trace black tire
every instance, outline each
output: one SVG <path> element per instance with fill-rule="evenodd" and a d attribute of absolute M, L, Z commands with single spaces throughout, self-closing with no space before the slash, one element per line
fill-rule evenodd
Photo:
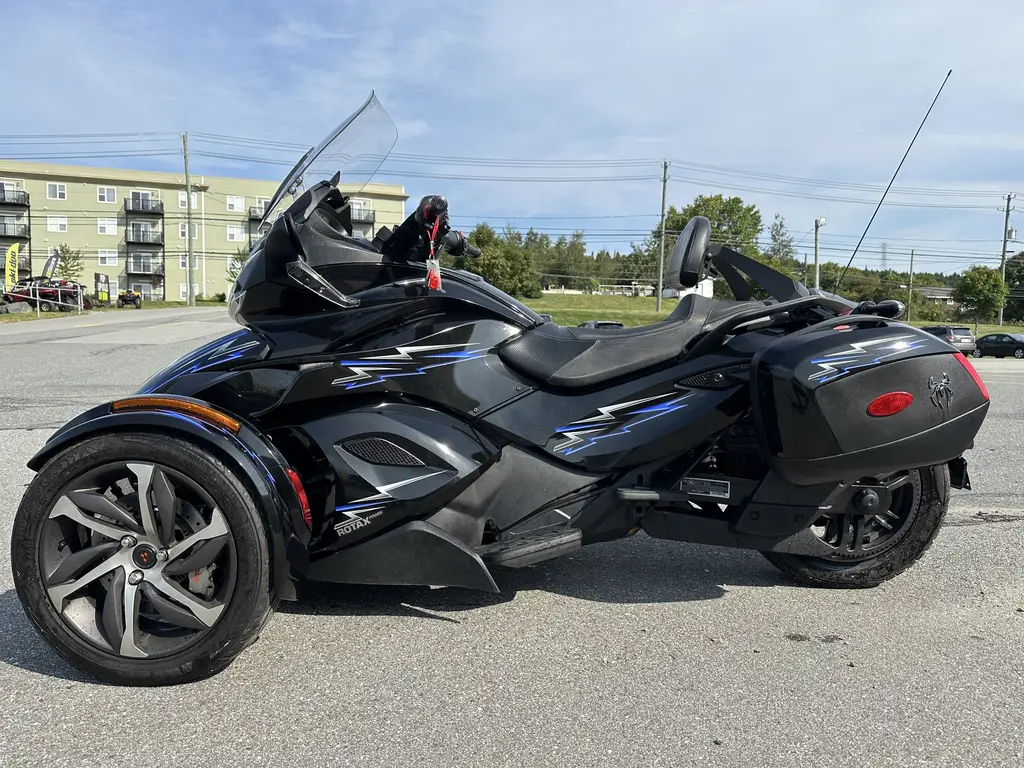
<path fill-rule="evenodd" d="M 117 301 L 117 308 L 123 308 L 124 304 L 123 300 L 119 298 Z"/>
<path fill-rule="evenodd" d="M 976 348 L 972 353 L 972 355 L 976 358 L 982 358 L 983 354 L 980 348 Z"/>
<path fill-rule="evenodd" d="M 874 557 L 843 563 L 781 553 L 767 552 L 761 553 L 774 565 L 795 582 L 807 586 L 837 588 L 873 588 L 900 574 L 921 558 L 931 545 L 940 529 L 949 505 L 950 481 L 948 465 L 945 464 L 911 471 L 911 475 L 916 474 L 919 491 L 916 499 L 914 513 L 897 544 Z"/>
<path fill-rule="evenodd" d="M 134 304 L 136 309 L 141 309 L 142 303 L 141 299 L 135 299 Z"/>
<path fill-rule="evenodd" d="M 33 479 L 15 516 L 11 550 L 16 590 L 27 616 L 44 639 L 64 658 L 90 675 L 113 684 L 135 686 L 171 685 L 203 679 L 224 670 L 259 634 L 272 613 L 268 540 L 265 528 L 244 484 L 221 460 L 199 446 L 177 438 L 136 433 L 100 434 L 67 448 L 49 461 Z M 234 550 L 235 576 L 229 601 L 218 619 L 198 641 L 176 653 L 155 658 L 133 659 L 101 648 L 76 633 L 58 613 L 45 588 L 42 571 L 40 536 L 51 509 L 69 485 L 86 472 L 116 462 L 149 462 L 172 467 L 190 478 L 202 478 L 201 484 L 229 524 Z"/>
<path fill-rule="evenodd" d="M 1014 352 L 1014 357 L 1017 359 L 1024 359 L 1024 349 L 1016 349 Z"/>
<path fill-rule="evenodd" d="M 49 312 L 53 310 L 53 305 L 48 301 L 44 300 L 39 302 L 39 310 L 42 312 Z"/>

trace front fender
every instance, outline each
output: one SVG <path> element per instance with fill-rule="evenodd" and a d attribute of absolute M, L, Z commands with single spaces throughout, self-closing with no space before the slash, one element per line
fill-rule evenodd
<path fill-rule="evenodd" d="M 295 491 L 285 471 L 287 463 L 280 451 L 255 429 L 241 421 L 236 433 L 190 414 L 166 408 L 136 408 L 115 413 L 112 401 L 86 411 L 57 430 L 26 464 L 36 473 L 66 448 L 96 434 L 135 431 L 167 434 L 189 440 L 216 455 L 243 480 L 251 492 L 253 501 L 263 521 L 271 554 L 271 583 L 279 599 L 294 600 L 296 593 L 293 571 L 304 572 L 308 566 L 308 530 L 304 525 L 301 507 Z M 189 398 L 175 398 L 185 403 L 198 402 Z"/>

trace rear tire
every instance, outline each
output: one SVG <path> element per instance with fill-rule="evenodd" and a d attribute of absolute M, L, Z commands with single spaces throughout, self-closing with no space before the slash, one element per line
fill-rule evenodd
<path fill-rule="evenodd" d="M 981 358 L 984 356 L 983 355 L 982 351 L 978 348 L 976 348 L 972 353 L 972 355 L 976 358 Z"/>
<path fill-rule="evenodd" d="M 1024 349 L 1018 349 L 1014 351 L 1014 357 L 1017 359 L 1024 359 Z"/>
<path fill-rule="evenodd" d="M 774 565 L 794 581 L 805 586 L 839 588 L 868 588 L 875 587 L 905 571 L 924 555 L 938 534 L 948 508 L 950 487 L 949 467 L 945 464 L 910 471 L 917 474 L 919 491 L 914 501 L 915 509 L 898 543 L 875 556 L 846 563 L 803 556 L 771 552 L 761 553 Z"/>
<path fill-rule="evenodd" d="M 134 433 L 100 434 L 67 448 L 44 466 L 29 486 L 14 520 L 11 551 L 16 590 L 25 612 L 37 631 L 61 656 L 86 673 L 113 684 L 133 686 L 167 685 L 199 680 L 220 672 L 256 639 L 272 613 L 269 571 L 269 548 L 263 523 L 244 484 L 221 460 L 199 446 L 177 438 Z M 152 498 L 157 506 L 151 515 L 160 533 L 153 537 L 145 514 L 140 513 L 138 496 L 130 493 L 105 507 L 110 513 L 96 518 L 97 501 L 83 502 L 81 494 L 96 498 L 90 489 L 107 487 L 103 478 L 115 475 L 126 466 L 141 485 L 140 468 L 151 467 Z M 156 553 L 157 565 L 131 560 L 147 543 L 170 548 Z M 211 584 L 204 600 L 183 588 L 181 579 L 198 581 L 199 574 Z M 92 561 L 74 569 L 59 564 L 90 548 L 98 553 Z M 159 499 L 173 498 L 174 525 L 164 524 Z M 135 616 L 132 622 L 122 605 L 131 605 L 135 592 L 126 592 L 125 582 L 139 590 L 151 600 L 134 598 Z M 208 529 L 205 541 L 173 548 L 174 541 L 203 539 L 203 518 Z M 216 553 L 211 565 L 196 563 L 208 550 Z M 173 528 L 170 542 L 158 543 L 159 536 Z M 81 598 L 93 599 L 93 614 Z M 192 503 L 196 498 L 208 498 L 208 504 Z M 185 521 L 187 513 L 195 523 L 189 528 Z M 54 563 L 65 575 L 57 579 Z M 173 482 L 168 498 L 165 483 Z M 105 575 L 95 574 L 110 564 Z"/>

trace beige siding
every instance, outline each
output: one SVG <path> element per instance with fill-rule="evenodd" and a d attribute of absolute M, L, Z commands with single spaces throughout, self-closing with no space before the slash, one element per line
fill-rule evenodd
<path fill-rule="evenodd" d="M 186 254 L 188 241 L 182 237 L 187 211 L 178 201 L 184 190 L 184 174 L 145 172 L 18 162 L 0 160 L 0 182 L 9 181 L 30 194 L 30 210 L 0 202 L 0 247 L 4 252 L 12 242 L 10 224 L 31 224 L 32 273 L 39 274 L 51 249 L 63 243 L 82 252 L 84 269 L 78 279 L 91 287 L 94 273 L 104 273 L 121 288 L 135 284 L 155 297 L 175 301 L 187 291 Z M 195 205 L 193 212 L 195 279 L 198 294 L 210 296 L 228 291 L 227 269 L 231 256 L 256 236 L 257 221 L 249 220 L 249 210 L 272 196 L 280 182 L 193 175 Z M 394 228 L 405 218 L 406 193 L 400 185 L 371 184 L 360 191 L 341 186 L 343 193 L 359 192 L 355 207 L 374 211 L 374 224 L 355 222 L 369 234 L 383 226 Z M 135 191 L 163 202 L 163 215 L 148 215 L 126 210 L 125 203 Z M 152 275 L 127 274 L 129 264 L 132 272 L 164 268 L 164 285 L 154 287 Z M 47 184 L 61 184 L 63 199 L 47 199 Z M 20 241 L 23 256 L 29 252 L 29 242 Z M 154 243 L 129 242 L 139 240 L 158 240 Z"/>

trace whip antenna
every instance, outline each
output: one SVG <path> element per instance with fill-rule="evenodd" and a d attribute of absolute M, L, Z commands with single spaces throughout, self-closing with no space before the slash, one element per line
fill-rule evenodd
<path fill-rule="evenodd" d="M 899 172 L 931 112 L 952 72 L 950 69 L 932 101 L 894 174 L 877 205 L 848 262 L 836 283 L 833 293 L 838 294 L 841 283 L 852 263 L 862 243 Z"/>

